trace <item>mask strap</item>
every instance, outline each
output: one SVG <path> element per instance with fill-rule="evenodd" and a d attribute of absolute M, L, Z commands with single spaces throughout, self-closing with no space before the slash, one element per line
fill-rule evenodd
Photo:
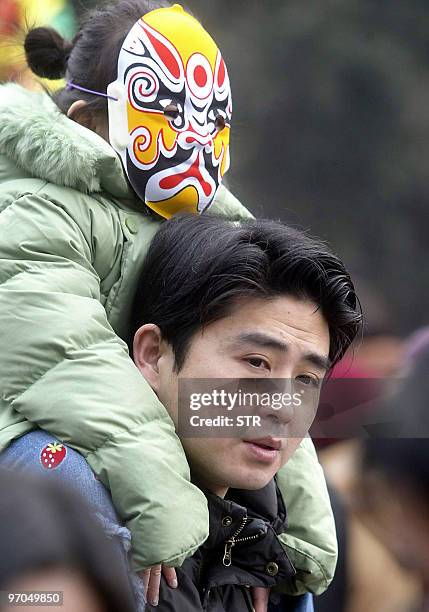
<path fill-rule="evenodd" d="M 88 89 L 84 87 L 74 84 L 70 79 L 66 84 L 66 88 L 67 90 L 72 89 L 77 89 L 84 92 L 100 96 L 116 101 L 118 101 L 118 98 L 116 98 L 107 94 L 100 92 Z"/>

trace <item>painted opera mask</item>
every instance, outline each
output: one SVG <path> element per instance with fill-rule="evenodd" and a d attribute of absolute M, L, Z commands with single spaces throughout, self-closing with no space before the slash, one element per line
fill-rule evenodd
<path fill-rule="evenodd" d="M 131 29 L 124 42 L 119 55 L 117 80 L 108 86 L 109 102 L 109 137 L 111 145 L 119 154 L 132 187 L 146 205 L 163 217 L 168 218 L 178 211 L 201 213 L 210 206 L 224 174 L 229 166 L 229 140 L 232 109 L 230 84 L 225 63 L 215 42 L 199 23 L 178 5 L 168 8 L 157 9 L 143 16 Z"/>

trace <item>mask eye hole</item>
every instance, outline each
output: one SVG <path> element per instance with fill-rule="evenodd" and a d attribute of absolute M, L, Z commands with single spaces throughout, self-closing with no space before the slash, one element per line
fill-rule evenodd
<path fill-rule="evenodd" d="M 179 110 L 177 104 L 170 102 L 164 109 L 164 115 L 165 115 L 167 119 L 175 120 L 179 115 Z"/>
<path fill-rule="evenodd" d="M 223 116 L 219 115 L 217 115 L 215 119 L 215 126 L 218 131 L 222 131 L 224 129 L 226 122 L 225 124 L 225 119 Z"/>

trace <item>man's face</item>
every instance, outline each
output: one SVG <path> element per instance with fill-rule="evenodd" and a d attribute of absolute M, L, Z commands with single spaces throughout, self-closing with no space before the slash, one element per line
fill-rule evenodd
<path fill-rule="evenodd" d="M 192 338 L 184 365 L 178 374 L 174 369 L 174 356 L 170 347 L 162 341 L 161 355 L 157 364 L 159 378 L 155 385 L 158 396 L 169 412 L 173 420 L 177 425 L 178 397 L 178 383 L 181 378 L 237 378 L 271 378 L 298 381 L 300 385 L 316 391 L 326 373 L 330 341 L 328 326 L 321 313 L 312 302 L 292 297 L 279 297 L 271 300 L 247 299 L 237 306 L 230 315 L 211 324 Z M 289 414 L 283 430 L 285 437 L 274 439 L 274 445 L 280 448 L 262 449 L 258 447 L 256 435 L 251 436 L 252 442 L 238 437 L 221 438 L 217 437 L 181 438 L 182 443 L 196 481 L 219 495 L 224 494 L 229 487 L 251 489 L 259 489 L 266 485 L 291 456 L 301 441 L 312 421 L 317 403 L 311 406 L 301 405 L 296 414 Z M 293 427 L 294 418 L 300 421 L 298 429 Z M 288 437 L 295 430 L 297 437 Z"/>

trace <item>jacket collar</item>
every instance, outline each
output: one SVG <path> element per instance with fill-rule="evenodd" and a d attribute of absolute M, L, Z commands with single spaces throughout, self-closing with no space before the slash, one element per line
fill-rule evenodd
<path fill-rule="evenodd" d="M 210 547 L 216 547 L 223 544 L 234 536 L 235 532 L 240 531 L 236 538 L 259 536 L 264 536 L 270 526 L 278 536 L 287 529 L 287 517 L 286 508 L 281 494 L 274 478 L 263 488 L 255 491 L 249 490 L 230 489 L 224 499 L 203 489 L 208 502 L 210 525 L 210 534 L 207 543 Z"/>
<path fill-rule="evenodd" d="M 252 586 L 273 586 L 279 581 L 290 579 L 295 574 L 295 570 L 277 536 L 287 528 L 287 518 L 285 505 L 274 478 L 266 487 L 257 491 L 247 491 L 230 489 L 225 500 L 204 490 L 208 502 L 210 526 L 209 536 L 199 551 L 205 571 L 205 581 L 208 586 L 216 586 L 230 584 L 248 584 Z M 275 570 L 275 574 L 270 574 L 270 564 Z"/>
<path fill-rule="evenodd" d="M 9 83 L 0 86 L 0 154 L 5 155 L 19 167 L 33 176 L 61 186 L 70 187 L 85 193 L 105 191 L 115 197 L 122 199 L 134 199 L 133 193 L 128 183 L 119 158 L 111 146 L 101 137 L 77 123 L 67 118 L 58 108 L 46 92 L 31 92 L 16 84 Z"/>

